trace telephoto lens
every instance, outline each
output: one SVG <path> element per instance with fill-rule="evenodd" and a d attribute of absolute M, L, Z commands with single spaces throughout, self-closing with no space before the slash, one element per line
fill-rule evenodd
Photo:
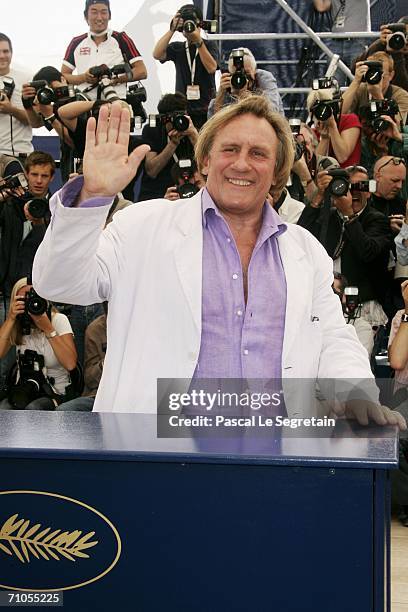
<path fill-rule="evenodd" d="M 172 117 L 172 118 L 171 122 L 174 129 L 180 132 L 183 132 L 187 130 L 189 126 L 189 120 L 187 116 L 183 114 L 177 114 Z"/>
<path fill-rule="evenodd" d="M 33 218 L 38 219 L 44 218 L 48 211 L 48 203 L 46 199 L 42 198 L 34 198 L 28 202 L 28 212 Z"/>

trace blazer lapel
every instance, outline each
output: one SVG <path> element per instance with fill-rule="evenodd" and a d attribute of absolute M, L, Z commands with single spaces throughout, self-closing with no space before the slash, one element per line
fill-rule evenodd
<path fill-rule="evenodd" d="M 199 335 L 201 335 L 202 286 L 202 255 L 203 247 L 201 201 L 201 190 L 197 195 L 187 201 L 186 206 L 180 207 L 176 219 L 176 224 L 180 232 L 180 238 L 179 243 L 174 253 L 176 267 L 182 287 L 191 311 L 193 319 Z"/>

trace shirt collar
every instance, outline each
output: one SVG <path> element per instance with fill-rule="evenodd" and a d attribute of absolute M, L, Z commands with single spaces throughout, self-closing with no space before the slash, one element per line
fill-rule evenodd
<path fill-rule="evenodd" d="M 286 223 L 282 221 L 282 220 L 270 204 L 265 200 L 263 211 L 263 219 L 259 239 L 263 234 L 267 233 L 268 237 L 276 233 L 280 234 L 286 231 L 287 227 Z M 208 191 L 205 187 L 202 192 L 202 220 L 204 229 L 208 226 L 208 221 L 209 211 L 213 210 L 216 216 L 223 218 L 219 210 Z"/>
<path fill-rule="evenodd" d="M 108 28 L 105 32 L 107 37 L 106 41 L 107 40 L 111 37 L 112 33 L 112 29 Z M 87 35 L 89 39 L 93 41 L 93 39 L 90 31 L 88 31 Z M 98 36 L 100 36 L 99 33 Z"/>

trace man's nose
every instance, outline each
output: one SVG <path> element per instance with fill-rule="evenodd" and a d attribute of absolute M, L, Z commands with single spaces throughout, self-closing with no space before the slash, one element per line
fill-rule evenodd
<path fill-rule="evenodd" d="M 232 165 L 235 169 L 238 169 L 242 171 L 245 171 L 250 169 L 249 158 L 248 153 L 245 151 L 240 151 L 237 155 Z"/>

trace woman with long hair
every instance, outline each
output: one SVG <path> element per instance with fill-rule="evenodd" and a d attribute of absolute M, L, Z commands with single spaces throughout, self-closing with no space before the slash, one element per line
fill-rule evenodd
<path fill-rule="evenodd" d="M 27 299 L 31 297 L 38 303 L 39 297 L 31 293 L 32 287 L 25 277 L 15 283 L 11 295 L 9 312 L 5 321 L 0 328 L 0 358 L 4 357 L 12 347 L 16 347 L 18 362 L 17 375 L 13 385 L 8 390 L 7 397 L 0 401 L 0 409 L 23 408 L 33 410 L 52 410 L 65 393 L 66 388 L 70 382 L 69 371 L 75 369 L 77 362 L 77 355 L 71 327 L 68 318 L 44 301 L 45 310 L 40 314 L 32 314 L 27 307 Z M 24 386 L 26 376 L 35 381 Z M 20 389 L 16 400 L 16 387 Z"/>

